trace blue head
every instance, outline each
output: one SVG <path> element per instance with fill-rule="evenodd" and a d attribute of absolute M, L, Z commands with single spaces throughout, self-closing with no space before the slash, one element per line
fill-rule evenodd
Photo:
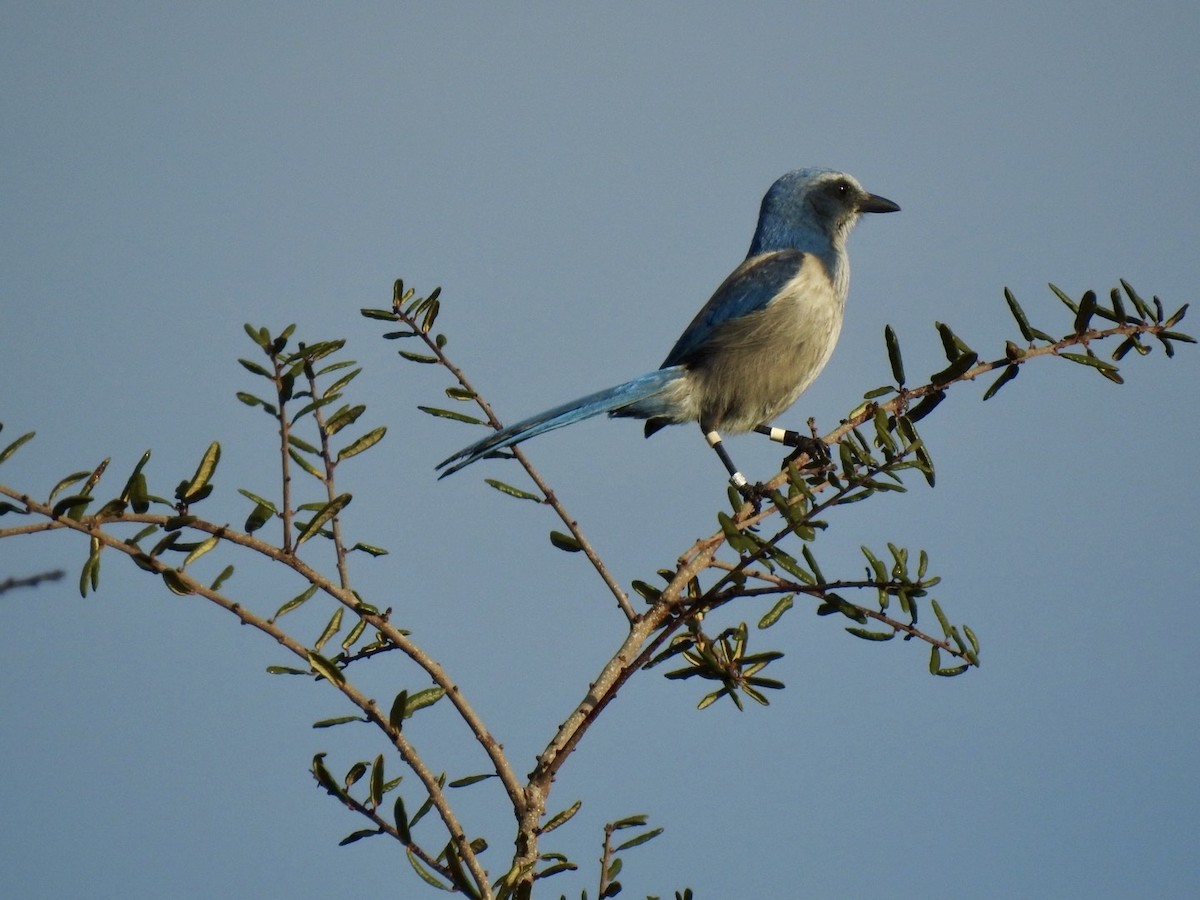
<path fill-rule="evenodd" d="M 806 168 L 789 172 L 778 179 L 769 189 L 762 202 L 758 223 L 748 256 L 785 249 L 795 249 L 819 255 L 833 279 L 837 279 L 844 264 L 846 238 L 862 213 L 878 213 L 899 211 L 898 205 L 882 197 L 869 193 L 850 175 L 825 168 Z"/>

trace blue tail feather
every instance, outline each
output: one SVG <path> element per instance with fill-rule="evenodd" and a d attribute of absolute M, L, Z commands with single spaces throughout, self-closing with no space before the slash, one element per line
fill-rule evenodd
<path fill-rule="evenodd" d="M 605 413 L 615 413 L 628 407 L 648 401 L 684 375 L 683 367 L 670 367 L 649 373 L 617 386 L 597 392 L 553 408 L 502 429 L 452 455 L 437 465 L 437 469 L 445 469 L 438 478 L 442 478 L 492 453 L 517 444 L 535 436 Z M 666 406 L 652 411 L 631 410 L 627 413 L 640 418 L 666 414 Z"/>

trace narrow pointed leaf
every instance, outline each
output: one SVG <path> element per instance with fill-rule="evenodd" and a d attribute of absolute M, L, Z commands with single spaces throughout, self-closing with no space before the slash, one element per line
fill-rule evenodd
<path fill-rule="evenodd" d="M 420 691 L 410 696 L 407 705 L 407 714 L 409 715 L 418 710 L 432 705 L 440 700 L 445 694 L 445 689 L 440 687 L 432 687 Z"/>
<path fill-rule="evenodd" d="M 905 374 L 898 340 L 894 329 L 888 324 L 885 328 L 885 340 L 892 372 L 897 384 L 903 386 L 905 382 Z"/>
<path fill-rule="evenodd" d="M 359 716 L 342 716 L 313 722 L 312 729 L 322 729 L 352 722 L 361 722 L 364 720 Z"/>
<path fill-rule="evenodd" d="M 1001 374 L 989 387 L 985 392 L 982 399 L 986 401 L 996 394 L 1004 385 L 1016 378 L 1020 370 L 1020 366 L 1013 364 L 1006 367 Z"/>
<path fill-rule="evenodd" d="M 372 808 L 378 808 L 382 801 L 384 790 L 384 763 L 383 754 L 378 754 L 372 765 L 369 786 L 369 803 Z"/>
<path fill-rule="evenodd" d="M 318 653 L 311 651 L 307 651 L 308 660 L 314 671 L 329 681 L 338 684 L 344 683 L 345 679 L 344 673 L 330 661 Z"/>
<path fill-rule="evenodd" d="M 214 591 L 218 591 L 224 583 L 229 578 L 234 574 L 234 566 L 231 564 L 226 566 L 210 586 L 210 590 Z"/>
<path fill-rule="evenodd" d="M 440 408 L 418 405 L 419 410 L 435 417 L 445 418 L 474 425 L 483 424 L 483 420 L 479 418 L 459 412 Z"/>
<path fill-rule="evenodd" d="M 263 377 L 269 379 L 273 378 L 272 374 L 259 364 L 246 359 L 238 359 L 238 362 L 246 369 L 252 373 Z"/>
<path fill-rule="evenodd" d="M 1030 343 L 1039 340 L 1053 342 L 1053 338 L 1044 332 L 1032 327 L 1028 321 L 1023 310 L 1010 290 L 1005 287 L 1004 292 L 1005 299 L 1013 316 L 1017 323 L 1023 338 Z"/>
<path fill-rule="evenodd" d="M 191 551 L 180 566 L 181 571 L 197 559 L 215 548 L 219 542 L 218 536 L 213 535 L 201 542 Z"/>
<path fill-rule="evenodd" d="M 163 580 L 170 591 L 178 596 L 185 596 L 194 593 L 193 589 L 186 582 L 177 570 L 169 568 L 162 570 Z"/>
<path fill-rule="evenodd" d="M 343 509 L 349 504 L 352 498 L 350 494 L 344 493 L 335 498 L 324 506 L 302 529 L 296 540 L 297 547 L 316 534 Z"/>
<path fill-rule="evenodd" d="M 651 830 L 622 843 L 614 848 L 613 852 L 618 853 L 631 848 L 648 842 L 663 833 L 664 828 L 656 828 Z"/>
<path fill-rule="evenodd" d="M 397 695 L 392 705 L 389 715 L 389 722 L 393 728 L 398 731 L 402 729 L 403 721 L 408 715 L 408 694 L 407 690 L 402 690 Z"/>
<path fill-rule="evenodd" d="M 337 458 L 339 462 L 363 452 L 378 443 L 384 436 L 387 430 L 385 426 L 381 426 L 360 437 L 339 452 Z"/>
<path fill-rule="evenodd" d="M 220 446 L 218 442 L 212 442 L 205 453 L 190 481 L 183 483 L 176 492 L 176 498 L 185 504 L 189 504 L 204 498 L 200 495 L 208 485 L 220 459 Z"/>
<path fill-rule="evenodd" d="M 403 350 L 397 352 L 404 358 L 415 363 L 430 364 L 434 364 L 438 362 L 437 357 Z"/>
<path fill-rule="evenodd" d="M 1072 312 L 1078 314 L 1080 307 L 1069 296 L 1055 285 L 1052 283 L 1047 285 L 1060 301 Z"/>
<path fill-rule="evenodd" d="M 961 376 L 974 367 L 978 360 L 978 354 L 973 351 L 969 351 L 961 354 L 946 368 L 930 376 L 930 381 L 935 385 L 940 386 L 953 381 Z"/>
<path fill-rule="evenodd" d="M 409 825 L 402 797 L 398 793 L 394 803 L 393 817 L 395 825 L 401 841 L 406 844 L 412 844 L 411 835 L 409 831 Z"/>
<path fill-rule="evenodd" d="M 336 634 L 340 631 L 343 617 L 344 607 L 338 606 L 335 610 L 323 631 L 316 641 L 313 646 L 313 651 L 318 653 L 322 650 L 324 645 Z"/>
<path fill-rule="evenodd" d="M 279 618 L 299 607 L 313 596 L 318 589 L 318 585 L 314 584 L 304 591 L 286 602 L 277 610 L 270 620 L 272 623 Z"/>
<path fill-rule="evenodd" d="M 1081 334 L 1089 329 L 1092 317 L 1097 311 L 1097 298 L 1094 291 L 1088 289 L 1080 300 L 1074 323 L 1074 330 L 1076 334 Z"/>
<path fill-rule="evenodd" d="M 542 498 L 535 494 L 519 489 L 508 484 L 497 480 L 488 478 L 485 483 L 504 494 L 520 499 L 524 499 L 542 503 Z"/>
<path fill-rule="evenodd" d="M 367 837 L 375 836 L 384 832 L 377 828 L 375 829 L 365 829 L 354 832 L 339 841 L 338 846 L 345 846 Z"/>
<path fill-rule="evenodd" d="M 540 829 L 540 833 L 544 834 L 554 830 L 569 821 L 581 808 L 582 801 L 577 801 L 566 809 L 556 814 Z"/>
<path fill-rule="evenodd" d="M 759 621 L 757 628 L 762 629 L 769 628 L 777 622 L 783 614 L 793 607 L 794 603 L 794 594 L 787 594 L 778 600 L 775 604 Z"/>

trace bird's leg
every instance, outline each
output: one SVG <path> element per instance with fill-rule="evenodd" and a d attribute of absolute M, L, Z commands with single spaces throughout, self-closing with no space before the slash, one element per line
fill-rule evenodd
<path fill-rule="evenodd" d="M 788 460 L 796 458 L 800 454 L 806 455 L 814 463 L 823 464 L 830 459 L 828 447 L 822 440 L 814 435 L 810 436 L 794 431 L 766 425 L 759 425 L 753 430 L 757 433 L 768 436 L 770 440 L 792 447 L 796 448 L 796 452 L 790 456 Z"/>
<path fill-rule="evenodd" d="M 724 446 L 720 434 L 714 429 L 705 431 L 705 439 L 718 456 L 730 475 L 730 481 L 743 497 L 757 508 L 764 494 L 761 484 L 751 485 L 746 478 L 737 468 Z"/>

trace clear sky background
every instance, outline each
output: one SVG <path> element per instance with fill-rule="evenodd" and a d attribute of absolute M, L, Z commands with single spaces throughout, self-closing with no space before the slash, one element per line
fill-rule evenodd
<path fill-rule="evenodd" d="M 357 560 L 356 585 L 452 670 L 524 771 L 620 639 L 623 623 L 583 561 L 549 546 L 550 512 L 497 494 L 481 478 L 520 480 L 515 465 L 489 461 L 438 484 L 431 467 L 479 432 L 415 412 L 416 403 L 443 403 L 444 374 L 402 362 L 358 308 L 387 305 L 396 276 L 423 292 L 442 284 L 450 351 L 507 420 L 655 368 L 689 319 L 746 251 L 762 194 L 780 173 L 807 164 L 844 168 L 904 211 L 863 221 L 850 243 L 854 274 L 846 325 L 833 363 L 784 421 L 830 427 L 888 374 L 882 329 L 897 328 L 912 380 L 945 364 L 932 323 L 945 320 L 987 357 L 1018 333 L 1001 299 L 1008 285 L 1040 328 L 1064 333 L 1071 319 L 1045 286 L 1106 291 L 1123 277 L 1172 308 L 1197 297 L 1200 5 L 1176 3 L 627 4 L 573 11 L 561 4 L 5 4 L 0 35 L 0 413 L 5 441 L 34 428 L 40 437 L 0 471 L 0 480 L 43 494 L 62 476 L 111 456 L 110 493 L 149 446 L 151 487 L 168 494 L 214 439 L 226 450 L 208 517 L 240 523 L 249 509 L 235 487 L 273 493 L 270 420 L 233 399 L 254 382 L 234 361 L 253 352 L 241 324 L 298 325 L 302 338 L 348 337 L 369 425 L 389 424 L 386 443 L 343 470 L 353 538 L 390 547 L 391 556 Z M 1194 897 L 1200 894 L 1200 694 L 1195 632 L 1199 353 L 1183 346 L 1179 358 L 1127 359 L 1123 388 L 1064 361 L 1039 362 L 985 406 L 980 385 L 959 389 L 923 430 L 938 465 L 938 485 L 847 510 L 814 548 L 827 573 L 859 574 L 859 544 L 928 548 L 945 608 L 981 636 L 983 668 L 953 680 L 930 678 L 921 647 L 858 642 L 802 604 L 755 644 L 788 652 L 774 668 L 789 686 L 768 708 L 694 710 L 701 687 L 643 674 L 605 715 L 559 779 L 551 806 L 585 805 L 544 849 L 568 851 L 584 868 L 545 886 L 544 896 L 594 894 L 602 822 L 642 811 L 666 834 L 625 856 L 626 895 L 665 894 L 690 884 L 700 897 Z M 373 733 L 311 730 L 311 721 L 345 712 L 326 686 L 263 674 L 285 655 L 228 616 L 107 557 L 99 594 L 81 600 L 74 586 L 86 545 L 59 536 L 0 541 L 0 579 L 64 566 L 62 583 L 2 595 L 5 673 L 0 686 L 0 867 L 6 895 L 25 898 L 422 896 L 400 848 L 384 839 L 335 846 L 361 823 L 313 786 L 306 767 L 320 749 L 341 769 L 382 749 Z M 670 429 L 645 442 L 636 423 L 597 420 L 540 439 L 527 449 L 623 582 L 650 576 L 716 525 L 724 474 L 694 428 Z M 470 832 L 487 834 L 493 871 L 502 871 L 512 834 L 495 786 L 461 793 Z M 433 711 L 418 744 L 456 777 L 485 768 L 445 711 Z M 268 610 L 299 590 L 244 565 L 229 587 Z M 779 448 L 741 437 L 730 448 L 753 477 L 775 472 Z M 379 665 L 378 696 L 423 684 Z M 325 617 L 295 620 L 310 641 Z"/>

